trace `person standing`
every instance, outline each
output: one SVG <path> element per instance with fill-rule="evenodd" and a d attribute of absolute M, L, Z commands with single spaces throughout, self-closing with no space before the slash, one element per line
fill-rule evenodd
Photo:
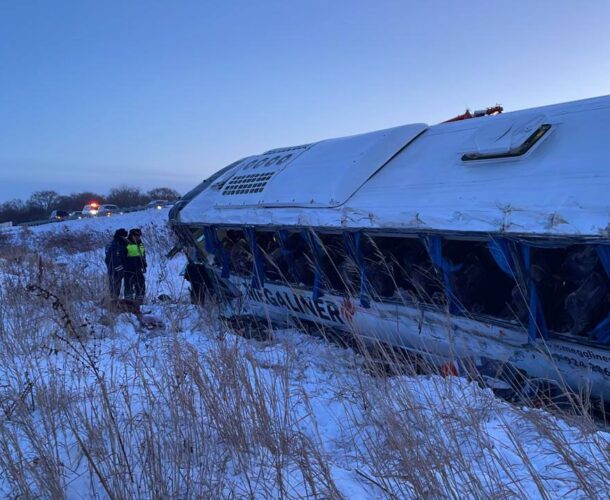
<path fill-rule="evenodd" d="M 125 281 L 125 298 L 136 301 L 140 304 L 143 302 L 145 293 L 145 274 L 147 267 L 144 244 L 141 239 L 142 233 L 140 229 L 134 228 L 129 231 L 126 248 Z"/>
<path fill-rule="evenodd" d="M 109 288 L 111 299 L 116 300 L 120 298 L 122 284 L 124 277 L 127 254 L 127 238 L 128 234 L 126 229 L 122 228 L 115 231 L 112 241 L 105 247 L 105 261 L 107 268 L 109 284 Z"/>

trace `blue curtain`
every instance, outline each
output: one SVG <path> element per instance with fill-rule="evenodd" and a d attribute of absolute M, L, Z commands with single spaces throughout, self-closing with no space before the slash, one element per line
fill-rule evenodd
<path fill-rule="evenodd" d="M 530 318 L 528 331 L 530 340 L 536 339 L 539 333 L 544 339 L 548 339 L 548 333 L 541 302 L 540 303 L 536 287 L 531 274 L 531 246 L 525 243 L 521 243 L 521 251 L 523 262 L 523 271 L 526 278 L 529 301 L 529 314 Z"/>
<path fill-rule="evenodd" d="M 507 240 L 499 238 L 492 238 L 488 243 L 488 248 L 495 262 L 505 274 L 517 280 L 519 275 L 519 268 L 516 261 L 517 256 Z"/>
<path fill-rule="evenodd" d="M 314 271 L 313 300 L 316 300 L 324 295 L 324 280 L 323 271 L 321 265 L 323 255 L 321 247 L 316 235 L 312 230 L 305 229 L 301 233 L 302 238 L 307 242 L 312 252 L 314 264 Z"/>
<path fill-rule="evenodd" d="M 204 237 L 205 247 L 207 252 L 220 258 L 222 264 L 221 277 L 224 278 L 229 278 L 230 274 L 229 255 L 223 247 L 218 238 L 215 228 L 212 226 L 204 226 Z"/>
<path fill-rule="evenodd" d="M 520 246 L 520 254 L 516 247 L 520 244 L 513 244 L 509 241 L 503 238 L 498 238 L 494 237 L 488 243 L 488 248 L 492 257 L 503 272 L 515 280 L 527 290 L 528 298 L 528 308 L 529 312 L 528 333 L 530 340 L 535 340 L 539 334 L 546 339 L 548 334 L 541 303 L 540 303 L 536 287 L 531 275 L 531 247 L 523 242 Z"/>
<path fill-rule="evenodd" d="M 610 344 L 610 315 L 596 326 L 590 334 L 590 337 L 603 344 Z M 598 255 L 604 269 L 610 279 L 610 246 L 606 245 L 597 245 L 597 251 Z"/>
<path fill-rule="evenodd" d="M 597 248 L 597 252 L 601 262 L 605 271 L 610 278 L 610 245 L 599 245 L 595 248 Z"/>
<path fill-rule="evenodd" d="M 219 245 L 216 234 L 215 229 L 211 226 L 204 226 L 204 239 L 206 251 L 211 254 L 216 255 L 218 254 L 218 249 Z"/>
<path fill-rule="evenodd" d="M 258 289 L 264 286 L 265 269 L 263 259 L 257 244 L 255 232 L 253 227 L 246 227 L 245 231 L 250 247 L 253 259 L 253 266 L 252 287 Z"/>
<path fill-rule="evenodd" d="M 442 251 L 442 237 L 437 235 L 428 235 L 423 238 L 431 260 L 435 267 L 442 273 L 445 290 L 447 296 L 449 311 L 453 314 L 459 314 L 464 311 L 453 291 L 451 275 L 462 268 L 462 264 L 456 265 L 452 264 L 448 259 L 444 258 Z"/>
<path fill-rule="evenodd" d="M 361 245 L 361 232 L 344 232 L 344 245 L 347 253 L 352 260 L 357 264 L 360 275 L 360 305 L 368 309 L 370 306 L 370 301 L 366 276 L 366 264 Z"/>

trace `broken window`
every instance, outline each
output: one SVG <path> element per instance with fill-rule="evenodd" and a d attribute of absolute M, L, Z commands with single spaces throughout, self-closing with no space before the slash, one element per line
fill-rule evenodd
<path fill-rule="evenodd" d="M 349 273 L 345 266 L 349 265 L 345 249 L 344 240 L 342 234 L 328 234 L 318 233 L 318 240 L 320 251 L 320 265 L 323 276 L 323 287 L 328 290 L 334 290 L 342 293 L 348 290 L 353 290 L 358 288 L 350 288 L 350 280 Z"/>
<path fill-rule="evenodd" d="M 547 325 L 548 330 L 552 332 L 583 336 L 587 336 L 608 314 L 610 306 L 610 282 L 603 268 L 596 249 L 594 245 L 572 245 L 560 248 L 532 248 L 532 277 L 535 282 Z"/>
<path fill-rule="evenodd" d="M 246 277 L 251 276 L 253 269 L 253 261 L 251 249 L 244 230 L 231 228 L 217 229 L 217 238 L 220 243 L 221 250 L 224 254 L 224 257 L 220 255 L 215 255 L 215 264 L 221 266 L 223 258 L 228 260 L 230 273 Z"/>
<path fill-rule="evenodd" d="M 287 282 L 292 285 L 299 286 L 303 285 L 309 287 L 313 286 L 314 282 L 314 266 L 312 252 L 309 246 L 302 236 L 302 232 L 280 231 L 277 234 L 279 243 L 282 251 L 285 264 L 282 264 L 286 269 L 285 277 Z"/>
<path fill-rule="evenodd" d="M 181 242 L 187 250 L 188 258 L 192 261 L 206 262 L 208 258 L 208 252 L 206 251 L 204 237 L 204 231 L 202 228 L 193 226 L 184 231 L 184 238 L 181 237 Z"/>
<path fill-rule="evenodd" d="M 393 263 L 395 279 L 401 294 L 405 292 L 412 301 L 433 304 L 443 304 L 445 299 L 442 281 L 430 258 L 425 246 L 419 238 L 401 238 L 394 246 L 389 255 Z"/>
<path fill-rule="evenodd" d="M 279 237 L 275 231 L 267 231 L 255 230 L 256 240 L 260 254 L 263 260 L 264 271 L 266 280 L 282 282 L 287 281 L 288 266 L 280 244 Z"/>
<path fill-rule="evenodd" d="M 522 322 L 527 320 L 524 295 L 516 280 L 502 271 L 495 261 L 489 250 L 487 242 L 477 241 L 451 240 L 443 240 L 443 256 L 450 261 L 455 270 L 451 275 L 452 291 L 461 309 L 467 314 L 481 314 L 517 322 Z"/>
<path fill-rule="evenodd" d="M 194 226 L 176 225 L 173 228 L 178 239 L 179 243 L 171 250 L 171 254 L 174 255 L 180 250 L 184 250 L 190 260 L 194 261 L 199 260 L 204 260 L 207 254 L 203 242 L 199 240 L 201 239 L 204 231 L 200 228 Z"/>
<path fill-rule="evenodd" d="M 444 302 L 444 296 L 442 283 L 431 261 L 424 244 L 416 237 L 371 236 L 365 239 L 363 250 L 365 256 L 366 276 L 371 295 L 379 300 L 392 299 L 417 303 L 435 304 L 439 305 Z"/>
<path fill-rule="evenodd" d="M 207 255 L 205 247 L 204 236 L 204 232 L 202 228 L 195 227 L 190 228 L 192 241 L 194 242 L 197 249 L 201 255 Z"/>
<path fill-rule="evenodd" d="M 393 274 L 393 264 L 392 260 L 389 256 L 389 250 L 395 245 L 396 241 L 390 238 L 379 238 L 366 235 L 361 241 L 360 250 L 364 258 L 363 260 L 365 271 L 367 290 L 373 300 L 378 301 L 394 297 L 397 288 Z"/>

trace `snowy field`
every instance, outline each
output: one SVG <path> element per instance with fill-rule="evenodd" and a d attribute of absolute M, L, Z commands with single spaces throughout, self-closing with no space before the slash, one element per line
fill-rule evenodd
<path fill-rule="evenodd" d="M 182 255 L 169 262 L 164 255 L 174 244 L 166 224 L 167 210 L 150 210 L 110 218 L 69 221 L 0 235 L 0 496 L 10 498 L 439 498 L 607 498 L 610 491 L 610 436 L 584 416 L 559 416 L 541 408 L 517 407 L 495 397 L 492 392 L 464 379 L 429 375 L 376 375 L 368 369 L 365 357 L 316 337 L 293 331 L 276 331 L 265 341 L 241 338 L 219 320 L 213 306 L 202 309 L 189 304 L 187 284 L 181 279 Z M 132 314 L 111 314 L 102 307 L 106 288 L 103 247 L 118 227 L 141 227 L 149 258 L 147 309 L 164 324 L 154 331 L 142 327 Z M 157 300 L 162 293 L 170 300 Z"/>

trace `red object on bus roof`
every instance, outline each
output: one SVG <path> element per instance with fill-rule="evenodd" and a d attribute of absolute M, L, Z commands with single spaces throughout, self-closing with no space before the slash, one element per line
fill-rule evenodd
<path fill-rule="evenodd" d="M 495 105 L 497 106 L 490 107 L 483 110 L 474 111 L 472 114 L 468 108 L 465 113 L 456 116 L 450 119 L 441 123 L 446 123 L 451 122 L 458 121 L 485 116 L 494 115 L 499 114 L 503 112 L 503 107 L 500 105 Z"/>

